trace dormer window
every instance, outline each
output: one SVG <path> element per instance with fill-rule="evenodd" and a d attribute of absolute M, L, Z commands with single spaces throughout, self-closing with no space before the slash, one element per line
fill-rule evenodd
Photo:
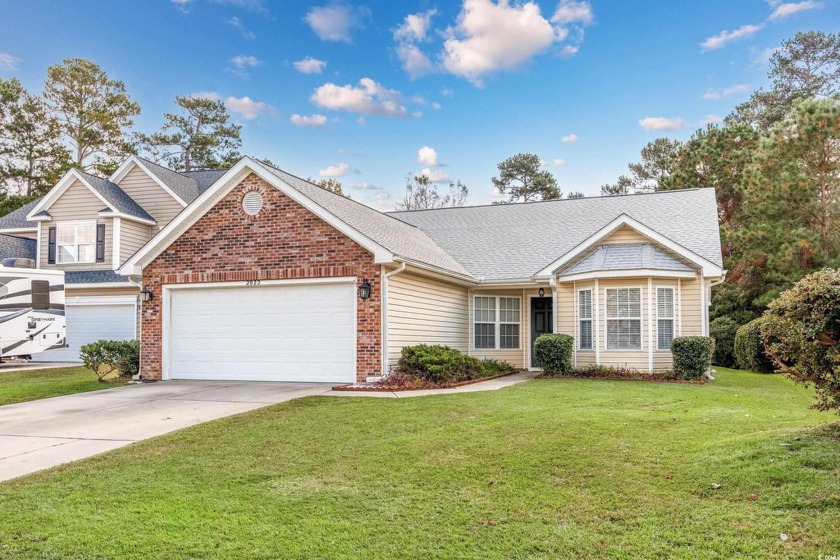
<path fill-rule="evenodd" d="M 88 263 L 96 263 L 97 224 L 94 220 L 90 222 L 80 222 L 58 223 L 56 228 L 57 260 L 59 264 Z"/>

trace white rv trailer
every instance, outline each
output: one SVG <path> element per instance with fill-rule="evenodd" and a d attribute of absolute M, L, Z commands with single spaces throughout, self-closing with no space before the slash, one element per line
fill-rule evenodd
<path fill-rule="evenodd" d="M 19 356 L 28 357 L 41 352 L 66 346 L 66 335 L 64 271 L 34 269 L 35 263 L 30 259 L 3 259 L 0 269 L 0 358 Z"/>

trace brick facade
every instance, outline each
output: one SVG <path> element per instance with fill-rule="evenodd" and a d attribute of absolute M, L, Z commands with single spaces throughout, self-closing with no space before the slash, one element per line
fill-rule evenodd
<path fill-rule="evenodd" d="M 380 266 L 375 264 L 372 254 L 279 191 L 252 173 L 247 177 L 143 270 L 143 282 L 154 294 L 154 300 L 142 303 L 141 372 L 142 378 L 161 379 L 161 321 L 162 287 L 167 284 L 305 278 L 356 276 L 358 280 L 369 278 L 373 286 L 371 297 L 365 301 L 358 300 L 357 323 L 357 380 L 380 373 L 381 335 Z M 249 191 L 258 191 L 263 197 L 263 209 L 255 216 L 249 216 L 242 209 L 242 197 Z"/>

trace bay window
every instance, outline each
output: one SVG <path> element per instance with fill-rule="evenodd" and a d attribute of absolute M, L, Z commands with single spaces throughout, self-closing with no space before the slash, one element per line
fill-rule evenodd
<path fill-rule="evenodd" d="M 641 321 L 641 288 L 607 288 L 606 293 L 606 348 L 610 350 L 640 350 L 642 326 Z"/>

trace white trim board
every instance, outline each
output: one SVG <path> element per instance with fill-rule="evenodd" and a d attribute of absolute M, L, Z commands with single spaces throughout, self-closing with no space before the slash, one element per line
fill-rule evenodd
<path fill-rule="evenodd" d="M 722 268 L 714 263 L 670 239 L 626 214 L 622 214 L 559 258 L 538 272 L 534 277 L 543 277 L 553 275 L 560 267 L 567 264 L 593 246 L 624 226 L 630 227 L 651 240 L 701 267 L 703 276 L 718 277 L 723 273 Z"/>
<path fill-rule="evenodd" d="M 70 169 L 62 178 L 27 215 L 27 220 L 38 220 L 33 216 L 42 211 L 48 210 L 73 183 L 78 180 L 86 187 L 102 202 L 115 213 L 120 212 L 100 194 L 97 190 L 92 187 L 84 177 L 75 169 Z"/>
<path fill-rule="evenodd" d="M 159 255 L 237 186 L 248 174 L 253 173 L 311 212 L 373 254 L 375 264 L 394 262 L 394 255 L 387 249 L 347 224 L 267 170 L 262 164 L 248 157 L 244 157 L 202 194 L 187 208 L 179 214 L 154 236 L 151 240 L 124 263 L 118 272 L 123 275 L 142 274 L 142 268 Z"/>

